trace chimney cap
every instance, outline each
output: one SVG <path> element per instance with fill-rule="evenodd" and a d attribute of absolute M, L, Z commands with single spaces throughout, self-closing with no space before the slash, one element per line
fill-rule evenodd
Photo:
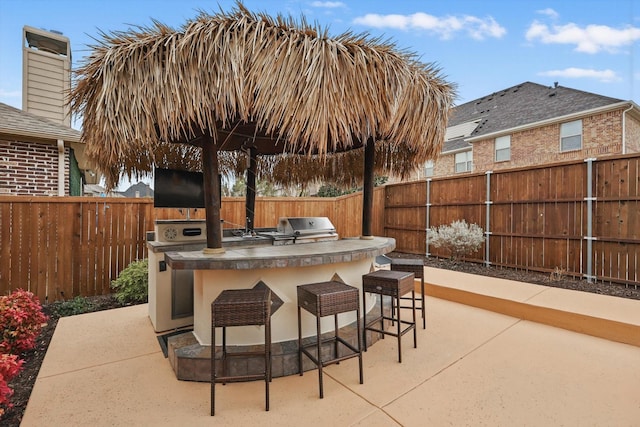
<path fill-rule="evenodd" d="M 70 56 L 70 43 L 68 38 L 59 31 L 51 31 L 25 26 L 24 29 L 24 37 L 28 47 L 33 48 L 55 54 L 61 55 Z"/>

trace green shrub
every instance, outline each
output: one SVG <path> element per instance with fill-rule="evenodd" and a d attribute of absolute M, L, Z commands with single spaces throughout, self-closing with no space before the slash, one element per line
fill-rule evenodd
<path fill-rule="evenodd" d="M 114 290 L 116 299 L 122 304 L 135 304 L 147 302 L 148 298 L 148 259 L 133 262 L 123 270 L 121 272 L 118 278 L 111 283 L 111 288 Z"/>
<path fill-rule="evenodd" d="M 70 300 L 55 303 L 52 308 L 59 317 L 71 316 L 91 312 L 95 310 L 95 306 L 87 297 L 78 296 Z"/>

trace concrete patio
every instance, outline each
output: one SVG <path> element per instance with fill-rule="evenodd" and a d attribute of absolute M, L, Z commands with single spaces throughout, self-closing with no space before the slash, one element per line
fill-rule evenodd
<path fill-rule="evenodd" d="M 412 348 L 410 335 L 404 337 L 402 365 L 397 362 L 396 339 L 380 340 L 364 354 L 364 384 L 358 384 L 357 358 L 324 369 L 325 398 L 319 400 L 317 371 L 274 379 L 271 385 L 271 410 L 265 413 L 263 381 L 217 386 L 216 417 L 209 417 L 209 383 L 178 381 L 160 347 L 143 305 L 64 318 L 59 322 L 32 394 L 21 426 L 156 426 L 255 425 L 278 426 L 420 426 L 431 425 L 550 426 L 555 425 L 636 426 L 640 425 L 640 301 L 584 293 L 427 268 L 427 329 L 418 328 L 418 349 Z"/>

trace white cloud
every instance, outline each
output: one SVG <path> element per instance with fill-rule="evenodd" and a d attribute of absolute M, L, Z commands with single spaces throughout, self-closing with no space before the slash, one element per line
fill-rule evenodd
<path fill-rule="evenodd" d="M 588 69 L 571 67 L 561 70 L 552 70 L 538 73 L 539 75 L 553 77 L 576 78 L 585 78 L 594 79 L 606 83 L 620 81 L 621 79 L 616 73 L 615 71 L 609 69 L 601 70 Z"/>
<path fill-rule="evenodd" d="M 355 18 L 353 23 L 378 28 L 390 28 L 404 30 L 425 30 L 436 34 L 443 39 L 449 39 L 456 33 L 465 33 L 472 38 L 478 40 L 482 40 L 488 37 L 496 38 L 500 38 L 506 34 L 506 29 L 497 23 L 493 17 L 480 18 L 467 15 L 438 17 L 424 13 L 419 12 L 410 15 L 388 14 L 390 15 L 368 14 Z"/>
<path fill-rule="evenodd" d="M 545 8 L 547 9 L 544 9 L 536 11 L 536 13 L 543 15 L 545 15 L 555 20 L 556 19 L 560 16 L 559 15 L 554 9 L 550 8 Z"/>
<path fill-rule="evenodd" d="M 325 8 L 337 8 L 346 7 L 345 3 L 338 1 L 313 1 L 311 4 L 312 7 Z"/>
<path fill-rule="evenodd" d="M 602 51 L 613 53 L 617 52 L 619 48 L 630 45 L 636 41 L 640 40 L 640 28 L 630 26 L 622 29 L 618 29 L 603 25 L 596 25 L 594 24 L 581 27 L 573 23 L 562 25 L 554 25 L 550 26 L 535 20 L 530 26 L 526 33 L 526 39 L 530 41 L 539 41 L 544 44 L 564 44 L 575 45 L 575 50 L 579 52 L 594 54 Z"/>

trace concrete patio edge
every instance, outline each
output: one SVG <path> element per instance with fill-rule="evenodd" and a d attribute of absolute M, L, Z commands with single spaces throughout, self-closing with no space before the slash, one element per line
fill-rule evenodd
<path fill-rule="evenodd" d="M 521 319 L 535 322 L 613 341 L 632 345 L 640 347 L 640 319 L 636 316 L 622 316 L 624 319 L 615 319 L 605 313 L 578 313 L 568 307 L 563 307 L 562 298 L 557 298 L 554 302 L 555 308 L 536 301 L 535 296 L 545 292 L 550 288 L 538 284 L 540 291 L 524 300 L 507 297 L 493 296 L 491 291 L 487 292 L 488 283 L 481 283 L 477 292 L 459 288 L 456 284 L 448 283 L 446 285 L 430 283 L 427 274 L 425 282 L 425 293 L 430 296 L 479 308 Z M 625 311 L 615 309 L 615 304 L 626 305 L 636 304 L 640 312 L 640 301 L 630 300 L 614 297 L 593 294 L 593 297 L 601 297 L 603 304 L 614 306 L 611 311 L 616 313 L 617 317 Z M 520 286 L 519 282 L 509 281 L 509 286 Z M 576 291 L 572 291 L 574 299 L 580 296 Z M 532 285 L 523 283 L 520 285 L 529 287 Z M 503 279 L 492 279 L 497 282 Z M 417 289 L 420 281 L 416 281 Z"/>

